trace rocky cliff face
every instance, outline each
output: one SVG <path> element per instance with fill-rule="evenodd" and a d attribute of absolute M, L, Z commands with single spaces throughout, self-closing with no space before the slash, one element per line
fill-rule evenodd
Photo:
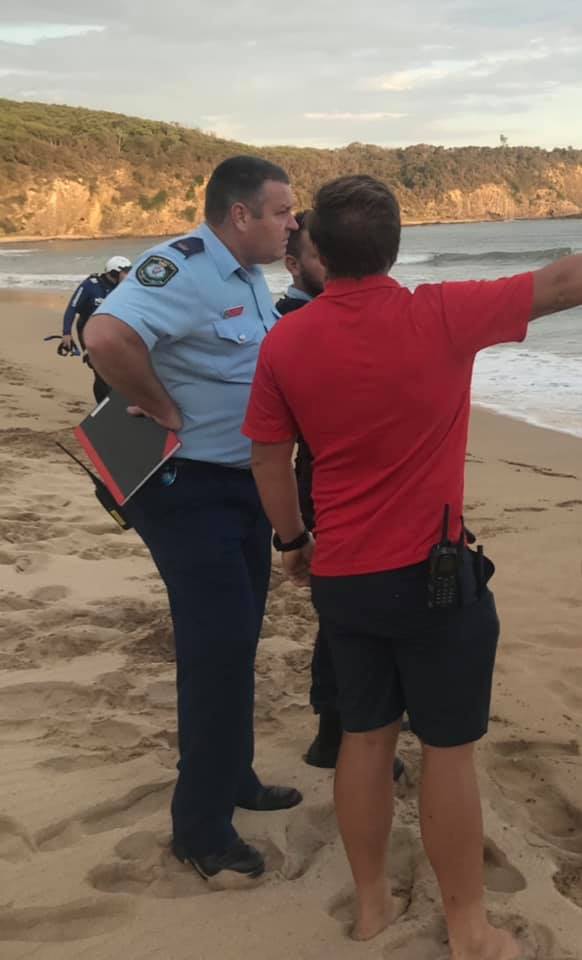
<path fill-rule="evenodd" d="M 498 183 L 485 183 L 476 189 L 466 192 L 459 189 L 450 190 L 427 202 L 423 219 L 430 220 L 484 220 L 526 218 L 547 218 L 582 214 L 582 164 L 574 169 L 556 166 L 551 172 L 552 186 L 534 188 L 528 191 L 519 191 Z"/>
<path fill-rule="evenodd" d="M 165 177 L 156 191 L 137 187 L 130 169 L 119 168 L 106 175 L 91 180 L 58 178 L 22 184 L 19 195 L 0 196 L 0 232 L 15 239 L 19 236 L 54 237 L 151 236 L 188 232 L 203 218 L 205 181 L 195 186 Z"/>
<path fill-rule="evenodd" d="M 135 173 L 129 166 L 121 166 L 102 175 L 75 179 L 60 178 L 21 182 L 18 194 L 0 191 L 0 234 L 15 239 L 22 237 L 51 237 L 152 236 L 187 232 L 200 222 L 203 213 L 205 182 L 201 177 L 196 185 L 168 176 L 147 189 L 136 184 Z M 582 214 L 582 165 L 575 166 L 556 163 L 546 174 L 545 185 L 520 190 L 504 183 L 484 183 L 472 190 L 450 189 L 430 197 L 418 197 L 411 191 L 402 189 L 400 196 L 405 221 L 423 222 L 555 217 Z"/>

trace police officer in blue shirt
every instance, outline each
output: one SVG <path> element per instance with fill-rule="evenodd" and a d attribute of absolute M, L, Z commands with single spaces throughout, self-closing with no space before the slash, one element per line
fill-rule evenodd
<path fill-rule="evenodd" d="M 118 285 L 127 275 L 132 266 L 129 259 L 123 256 L 116 255 L 109 258 L 105 266 L 105 271 L 100 274 L 92 274 L 82 281 L 72 296 L 65 311 L 63 319 L 63 333 L 58 352 L 65 355 L 73 349 L 72 330 L 77 317 L 77 333 L 82 350 L 85 351 L 84 336 L 84 329 L 89 318 L 104 300 Z M 94 385 L 93 389 L 95 398 L 98 403 L 110 392 L 108 386 L 94 370 Z"/>
<path fill-rule="evenodd" d="M 165 427 L 177 431 L 182 444 L 179 454 L 136 493 L 125 509 L 149 549 L 168 590 L 176 647 L 178 696 L 179 774 L 172 803 L 173 849 L 179 860 L 190 862 L 204 878 L 215 877 L 223 870 L 256 879 L 265 868 L 263 856 L 239 837 L 231 822 L 235 806 L 261 811 L 288 808 L 302 801 L 301 794 L 293 788 L 264 786 L 253 771 L 254 661 L 266 600 L 270 570 L 271 534 L 250 470 L 250 445 L 240 431 L 261 342 L 278 317 L 259 265 L 283 258 L 289 233 L 296 228 L 288 177 L 280 167 L 250 155 L 226 159 L 212 174 L 206 190 L 205 223 L 190 234 L 154 247 L 137 261 L 127 280 L 99 307 L 84 333 L 91 360 L 104 379 L 136 405 L 129 410 L 149 416 Z"/>

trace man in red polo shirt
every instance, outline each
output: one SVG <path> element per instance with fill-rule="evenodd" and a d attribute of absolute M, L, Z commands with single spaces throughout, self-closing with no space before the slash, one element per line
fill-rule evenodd
<path fill-rule="evenodd" d="M 323 294 L 292 316 L 282 318 L 263 343 L 243 432 L 254 440 L 253 472 L 288 574 L 300 585 L 311 582 L 314 602 L 328 633 L 337 678 L 344 735 L 336 774 L 335 795 L 339 825 L 356 884 L 357 914 L 353 937 L 369 940 L 389 923 L 394 907 L 385 889 L 385 864 L 392 810 L 392 764 L 403 710 L 422 744 L 423 764 L 420 810 L 423 840 L 441 889 L 453 960 L 515 960 L 521 950 L 511 934 L 488 925 L 483 897 L 483 829 L 472 745 L 486 733 L 499 626 L 493 596 L 484 583 L 493 570 L 462 544 L 463 484 L 473 362 L 477 351 L 496 343 L 524 340 L 529 320 L 582 303 L 582 256 L 567 258 L 537 272 L 501 280 L 423 285 L 411 292 L 386 275 L 398 256 L 401 217 L 395 196 L 380 182 L 362 175 L 329 183 L 318 192 L 310 232 L 330 277 Z M 440 608 L 429 593 L 429 555 L 440 539 L 444 508 L 450 505 L 450 540 L 457 542 L 454 604 Z M 313 453 L 317 545 L 303 529 L 291 459 L 296 434 L 303 435 Z"/>

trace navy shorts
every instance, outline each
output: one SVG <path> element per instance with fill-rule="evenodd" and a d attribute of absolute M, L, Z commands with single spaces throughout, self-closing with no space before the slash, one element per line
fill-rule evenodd
<path fill-rule="evenodd" d="M 338 703 L 344 730 L 353 733 L 371 731 L 395 722 L 407 711 L 413 732 L 426 744 L 437 747 L 452 747 L 479 740 L 487 732 L 499 624 L 493 595 L 486 585 L 476 584 L 474 554 L 467 549 L 463 570 L 463 606 L 443 610 L 429 609 L 427 601 L 428 564 L 424 563 L 392 571 L 342 577 L 312 577 L 312 598 L 326 632 L 334 665 L 338 688 Z M 489 577 L 494 566 L 487 560 L 486 565 Z"/>

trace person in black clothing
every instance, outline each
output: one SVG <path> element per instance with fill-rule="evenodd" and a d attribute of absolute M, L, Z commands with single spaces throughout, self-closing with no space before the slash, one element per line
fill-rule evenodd
<path fill-rule="evenodd" d="M 310 695 L 310 702 L 319 719 L 318 731 L 304 758 L 309 765 L 330 769 L 335 767 L 342 736 L 341 718 L 336 704 L 337 689 L 333 664 L 324 629 L 320 623 L 315 641 L 311 670 L 312 679 Z M 275 305 L 281 315 L 298 310 L 324 291 L 325 271 L 309 235 L 308 227 L 309 211 L 303 211 L 294 215 L 300 229 L 289 235 L 285 264 L 293 280 L 286 293 Z M 306 528 L 311 531 L 315 525 L 314 505 L 312 495 L 312 454 L 306 442 L 299 436 L 295 467 L 301 512 Z M 394 764 L 394 779 L 398 780 L 404 769 L 402 761 L 397 757 Z"/>
<path fill-rule="evenodd" d="M 91 366 L 84 345 L 84 327 L 92 314 L 108 295 L 127 275 L 131 267 L 131 262 L 124 256 L 113 256 L 108 259 L 103 273 L 90 275 L 77 287 L 68 304 L 63 317 L 63 333 L 59 351 L 69 352 L 73 349 L 72 330 L 77 317 L 77 332 L 84 362 Z M 110 388 L 92 367 L 94 376 L 93 393 L 98 404 L 110 393 Z"/>

